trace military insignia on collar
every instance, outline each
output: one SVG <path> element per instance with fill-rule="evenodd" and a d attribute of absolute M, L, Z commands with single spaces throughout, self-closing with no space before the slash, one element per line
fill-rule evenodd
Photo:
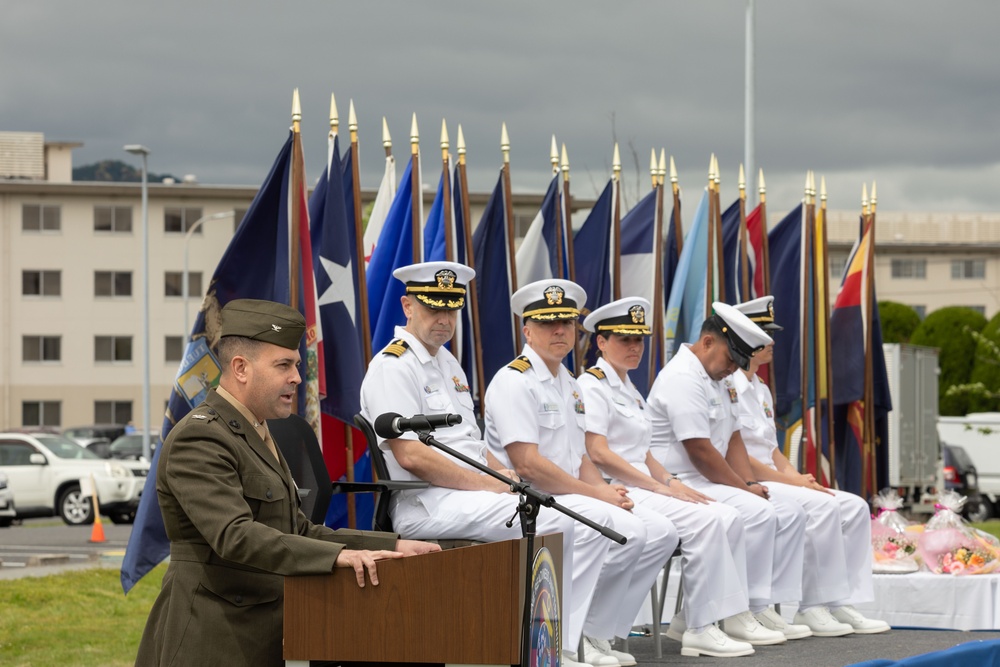
<path fill-rule="evenodd" d="M 575 400 L 574 403 L 574 410 L 576 414 L 585 414 L 585 406 L 578 392 L 574 391 L 572 395 Z"/>
<path fill-rule="evenodd" d="M 561 305 L 565 294 L 565 290 L 557 285 L 553 285 L 544 290 L 544 294 L 547 300 L 547 305 Z"/>
<path fill-rule="evenodd" d="M 644 407 L 642 401 L 637 398 L 636 401 L 637 404 L 640 410 L 644 410 Z"/>
<path fill-rule="evenodd" d="M 281 331 L 282 327 L 278 325 L 274 324 L 271 325 L 273 331 L 277 332 Z"/>
<path fill-rule="evenodd" d="M 434 275 L 437 282 L 437 287 L 440 289 L 453 289 L 457 277 L 455 272 L 449 269 L 444 269 L 439 271 Z"/>
<path fill-rule="evenodd" d="M 470 389 L 468 385 L 462 383 L 457 376 L 453 376 L 452 379 L 453 380 L 456 392 L 461 393 L 470 393 Z"/>
<path fill-rule="evenodd" d="M 645 324 L 645 314 L 643 306 L 639 305 L 634 305 L 628 311 L 634 324 Z"/>

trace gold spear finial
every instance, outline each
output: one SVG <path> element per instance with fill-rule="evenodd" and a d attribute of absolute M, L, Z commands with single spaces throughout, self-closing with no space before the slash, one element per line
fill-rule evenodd
<path fill-rule="evenodd" d="M 714 163 L 713 166 L 714 180 L 715 188 L 717 192 L 719 191 L 720 177 L 720 170 L 719 163 L 717 158 L 713 153 L 713 159 Z"/>
<path fill-rule="evenodd" d="M 877 203 L 876 186 L 876 181 L 873 180 L 873 184 L 872 186 L 870 204 L 871 202 L 871 209 L 874 213 L 876 208 Z"/>
<path fill-rule="evenodd" d="M 863 182 L 862 189 L 862 210 L 863 214 L 867 215 L 869 210 L 869 203 L 867 191 L 867 184 Z"/>
<path fill-rule="evenodd" d="M 763 169 L 761 167 L 759 170 L 759 184 L 758 188 L 759 196 L 759 201 L 762 203 L 766 203 L 766 188 Z"/>
<path fill-rule="evenodd" d="M 655 148 L 651 148 L 650 171 L 652 186 L 654 188 L 658 185 L 659 181 L 659 177 L 658 164 L 657 162 Z"/>
<path fill-rule="evenodd" d="M 349 99 L 349 103 L 348 126 L 349 130 L 352 134 L 352 137 L 357 133 L 358 129 L 358 122 L 353 101 L 353 99 Z"/>
<path fill-rule="evenodd" d="M 613 176 L 615 180 L 619 180 L 622 168 L 618 144 L 617 141 L 614 145 L 613 156 L 613 162 L 612 166 L 613 170 Z"/>
<path fill-rule="evenodd" d="M 445 119 L 443 119 L 442 122 L 440 146 L 442 151 L 442 160 L 447 161 L 449 148 L 450 143 Z"/>
<path fill-rule="evenodd" d="M 809 193 L 809 173 L 807 170 L 805 177 L 804 192 L 804 196 L 808 203 Z"/>
<path fill-rule="evenodd" d="M 672 184 L 678 184 L 678 175 L 674 158 L 671 154 L 670 161 L 670 180 Z"/>
<path fill-rule="evenodd" d="M 410 133 L 411 153 L 415 155 L 415 154 L 419 153 L 419 137 L 416 113 L 414 112 L 412 116 L 411 129 Z"/>
<path fill-rule="evenodd" d="M 563 176 L 564 181 L 570 181 L 570 165 L 567 150 L 564 142 L 561 146 L 561 155 L 560 166 Z"/>
<path fill-rule="evenodd" d="M 335 94 L 331 93 L 330 106 L 330 126 L 332 134 L 337 134 L 339 127 L 339 114 L 336 103 Z"/>
<path fill-rule="evenodd" d="M 459 164 L 465 165 L 466 153 L 466 147 L 463 130 L 460 123 L 457 130 L 457 151 L 459 162 Z"/>
<path fill-rule="evenodd" d="M 665 183 L 666 172 L 666 162 L 665 149 L 661 148 L 658 165 L 659 184 L 662 185 Z"/>
<path fill-rule="evenodd" d="M 501 150 L 503 154 L 504 164 L 509 163 L 510 142 L 505 122 L 503 122 L 501 132 Z"/>
<path fill-rule="evenodd" d="M 383 115 L 382 122 L 382 141 L 384 149 L 391 149 L 392 145 L 391 137 L 389 131 L 386 118 Z"/>
<path fill-rule="evenodd" d="M 299 130 L 299 125 L 301 121 L 301 107 L 299 93 L 299 89 L 295 88 L 293 91 L 292 112 L 293 131 L 298 132 Z"/>
<path fill-rule="evenodd" d="M 559 153 L 555 135 L 553 134 L 551 139 L 550 154 L 550 163 L 552 167 L 553 174 L 559 173 Z"/>
<path fill-rule="evenodd" d="M 820 199 L 823 206 L 825 207 L 827 199 L 827 193 L 825 180 L 825 176 L 821 176 L 820 185 Z"/>
<path fill-rule="evenodd" d="M 715 156 L 713 152 L 710 156 L 710 162 L 708 172 L 708 178 L 710 185 L 714 182 L 714 176 Z"/>
<path fill-rule="evenodd" d="M 741 162 L 739 166 L 738 179 L 738 188 L 740 192 L 740 197 L 745 199 L 745 191 L 746 187 L 745 172 L 744 167 Z"/>

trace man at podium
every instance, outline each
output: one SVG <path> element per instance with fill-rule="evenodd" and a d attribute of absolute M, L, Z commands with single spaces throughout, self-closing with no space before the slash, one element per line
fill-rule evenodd
<path fill-rule="evenodd" d="M 455 413 L 463 416 L 461 424 L 435 430 L 436 440 L 512 478 L 514 473 L 503 466 L 488 450 L 477 425 L 469 383 L 458 361 L 444 345 L 454 336 L 458 311 L 465 305 L 466 284 L 476 275 L 473 269 L 453 262 L 429 262 L 398 268 L 392 274 L 406 285 L 406 293 L 401 299 L 407 325 L 395 329 L 395 339 L 372 359 L 361 388 L 362 412 L 371 422 L 384 413 L 413 414 Z M 413 432 L 388 440 L 379 437 L 379 447 L 384 453 L 392 480 L 425 480 L 431 485 L 424 489 L 395 492 L 390 512 L 394 529 L 412 539 L 469 539 L 484 542 L 521 538 L 521 529 L 517 520 L 510 529 L 504 524 L 514 516 L 519 500 L 504 484 L 421 443 Z M 575 529 L 573 520 L 558 511 L 542 507 L 536 523 L 537 534 L 563 533 L 563 593 L 563 647 L 575 647 L 579 641 L 583 620 L 611 542 L 593 530 L 581 526 Z M 611 522 L 607 512 L 588 513 L 588 518 L 607 527 Z M 573 667 L 578 663 L 563 660 L 564 666 Z"/>

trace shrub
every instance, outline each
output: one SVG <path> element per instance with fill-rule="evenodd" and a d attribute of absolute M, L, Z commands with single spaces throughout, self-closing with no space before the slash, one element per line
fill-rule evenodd
<path fill-rule="evenodd" d="M 966 393 L 948 394 L 948 387 L 970 383 L 977 344 L 970 332 L 981 332 L 987 324 L 985 317 L 972 309 L 965 307 L 954 306 L 940 309 L 929 314 L 912 335 L 909 343 L 940 348 L 939 363 L 939 410 L 941 415 L 961 416 L 969 413 L 970 395 Z"/>

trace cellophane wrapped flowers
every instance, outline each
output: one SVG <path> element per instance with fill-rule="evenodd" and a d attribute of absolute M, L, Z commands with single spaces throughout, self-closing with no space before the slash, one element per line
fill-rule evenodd
<path fill-rule="evenodd" d="M 995 537 L 973 528 L 962 519 L 960 513 L 966 498 L 953 491 L 947 491 L 939 497 L 934 516 L 930 519 L 918 541 L 918 552 L 926 567 L 934 573 L 962 575 L 991 573 L 1000 567 L 1000 542 Z"/>
<path fill-rule="evenodd" d="M 917 556 L 917 533 L 911 530 L 915 527 L 898 513 L 904 500 L 891 491 L 886 490 L 880 493 L 874 500 L 874 504 L 877 509 L 877 516 L 872 520 L 873 572 L 885 574 L 890 573 L 908 573 L 917 571 L 919 567 Z"/>

